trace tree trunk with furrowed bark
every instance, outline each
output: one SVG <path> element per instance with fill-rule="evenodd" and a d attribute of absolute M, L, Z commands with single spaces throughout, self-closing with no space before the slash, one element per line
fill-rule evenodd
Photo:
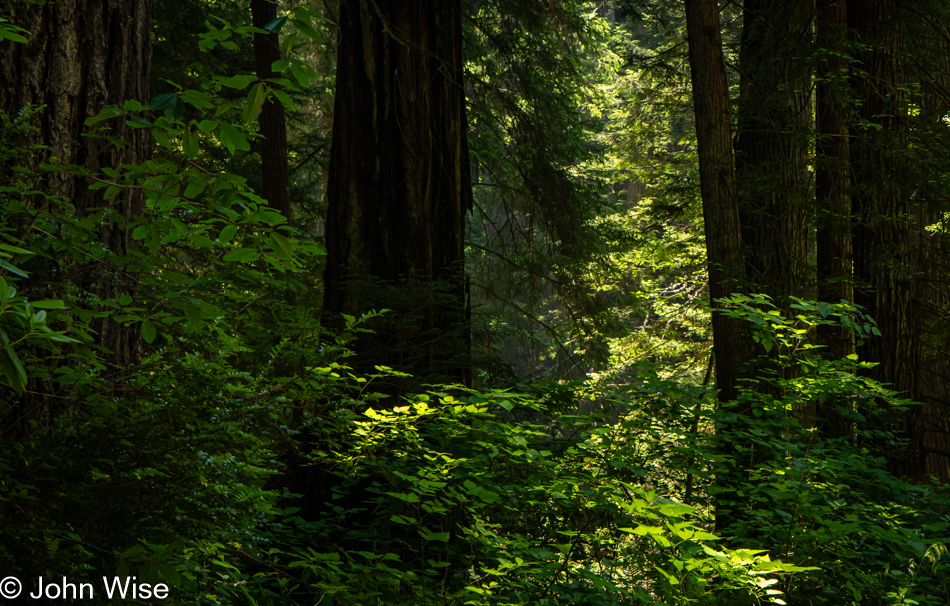
<path fill-rule="evenodd" d="M 127 100 L 149 103 L 152 0 L 119 0 L 98 3 L 87 0 L 61 0 L 45 3 L 14 2 L 10 22 L 29 31 L 27 43 L 0 42 L 0 110 L 13 117 L 27 106 L 41 107 L 30 122 L 37 129 L 24 134 L 21 142 L 25 147 L 44 146 L 35 161 L 77 166 L 94 171 L 107 167 L 119 170 L 121 165 L 140 164 L 149 158 L 153 143 L 147 129 L 130 129 L 119 118 L 103 123 L 111 128 L 110 135 L 127 143 L 123 149 L 101 138 L 83 138 L 84 121 L 107 106 L 120 106 Z M 130 189 L 107 201 L 101 191 L 89 191 L 90 182 L 65 171 L 45 172 L 47 182 L 37 185 L 68 201 L 70 215 L 84 217 L 101 208 L 107 211 L 98 235 L 101 246 L 119 258 L 132 249 L 131 233 L 123 227 L 144 210 L 145 199 L 141 190 Z M 102 262 L 84 264 L 70 276 L 50 276 L 45 285 L 29 283 L 23 286 L 38 288 L 55 285 L 58 280 L 72 280 L 77 287 L 102 299 L 129 295 L 136 298 L 139 283 L 133 267 L 116 268 Z M 97 344 L 107 349 L 106 360 L 121 368 L 135 363 L 141 353 L 138 326 L 126 327 L 107 318 L 93 322 Z M 29 213 L 47 210 L 41 200 Z M 29 222 L 25 223 L 20 237 L 27 237 Z"/>
<path fill-rule="evenodd" d="M 392 310 L 372 326 L 376 333 L 362 336 L 356 344 L 358 370 L 370 371 L 379 363 L 429 379 L 468 382 L 468 338 L 464 273 L 464 218 L 472 203 L 462 65 L 461 7 L 459 0 L 344 0 L 340 5 L 338 65 L 328 189 L 327 250 L 324 308 L 331 322 L 341 314 L 356 316 L 384 308 Z"/>

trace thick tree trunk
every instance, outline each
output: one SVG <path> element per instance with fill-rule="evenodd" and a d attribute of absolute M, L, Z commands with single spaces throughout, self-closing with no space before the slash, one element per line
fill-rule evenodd
<path fill-rule="evenodd" d="M 807 263 L 808 235 L 812 213 L 810 185 L 807 167 L 811 131 L 810 73 L 806 63 L 800 56 L 810 41 L 811 10 L 809 5 L 795 0 L 745 0 L 740 52 L 740 93 L 738 107 L 738 131 L 735 147 L 736 177 L 746 277 L 751 291 L 767 294 L 781 308 L 787 308 L 790 296 L 805 297 L 809 275 Z"/>
<path fill-rule="evenodd" d="M 1 43 L 0 50 L 0 109 L 13 116 L 26 105 L 43 106 L 33 119 L 36 130 L 26 134 L 23 144 L 48 147 L 37 160 L 77 165 L 97 172 L 102 166 L 117 169 L 122 165 L 143 163 L 149 157 L 152 145 L 148 130 L 127 128 L 120 119 L 109 122 L 111 135 L 128 143 L 122 149 L 102 139 L 83 139 L 84 120 L 108 105 L 120 105 L 127 100 L 149 101 L 150 33 L 152 13 L 152 0 L 117 0 L 110 2 L 93 2 L 89 0 L 60 0 L 43 4 L 15 3 L 11 22 L 31 32 L 28 44 Z M 123 227 L 145 209 L 141 190 L 128 190 L 115 199 L 104 201 L 101 191 L 89 191 L 89 183 L 64 172 L 49 173 L 47 185 L 53 193 L 68 200 L 77 216 L 87 215 L 92 209 L 109 208 L 114 219 L 100 230 L 101 245 L 115 255 L 125 255 L 131 248 L 131 233 Z M 137 294 L 138 281 L 135 274 L 102 263 L 83 266 L 77 286 L 102 298 Z M 107 319 L 95 322 L 97 343 L 109 350 L 108 360 L 121 368 L 138 360 L 140 345 L 137 327 L 128 328 Z M 46 284 L 30 284 L 37 289 L 57 287 L 64 276 L 55 276 Z M 20 236 L 28 236 L 26 224 Z"/>
<path fill-rule="evenodd" d="M 291 220 L 286 123 L 283 105 L 276 98 L 270 98 L 263 105 L 258 120 L 262 138 L 260 151 L 262 164 L 263 196 L 271 207 L 282 213 L 287 220 Z M 255 66 L 258 77 L 263 80 L 280 76 L 272 70 L 272 64 L 280 59 L 279 35 L 275 33 L 254 35 Z M 277 4 L 270 0 L 251 0 L 252 23 L 254 27 L 262 28 L 277 17 Z"/>
<path fill-rule="evenodd" d="M 324 309 L 331 317 L 342 313 L 357 316 L 372 309 L 393 309 L 382 323 L 374 325 L 377 334 L 364 336 L 357 344 L 357 368 L 367 370 L 380 363 L 423 376 L 468 381 L 468 355 L 464 277 L 464 215 L 472 206 L 464 91 L 462 83 L 461 12 L 459 0 L 343 0 L 339 15 L 340 40 L 328 191 L 327 250 Z"/>
<path fill-rule="evenodd" d="M 728 317 L 717 311 L 719 299 L 739 291 L 744 282 L 740 254 L 741 239 L 731 132 L 731 106 L 719 26 L 718 3 L 714 0 L 686 0 L 686 14 L 689 43 L 689 56 L 698 147 L 700 175 L 712 315 L 717 390 L 720 403 L 737 398 L 739 373 L 748 352 L 745 322 Z M 737 497 L 726 483 L 718 498 L 716 521 L 717 529 L 729 525 L 730 516 L 723 505 Z M 726 440 L 722 447 L 728 455 L 734 452 L 731 443 Z"/>
<path fill-rule="evenodd" d="M 898 0 L 851 0 L 848 4 L 848 21 L 859 42 L 868 48 L 860 54 L 862 72 L 853 77 L 853 92 L 861 102 L 850 155 L 855 187 L 853 198 L 853 237 L 856 287 L 855 299 L 876 321 L 882 336 L 865 339 L 856 349 L 860 359 L 878 363 L 870 372 L 872 377 L 890 384 L 904 397 L 916 398 L 920 352 L 919 329 L 914 302 L 916 264 L 915 257 L 916 212 L 901 182 L 907 133 L 906 94 L 901 88 L 904 83 L 903 52 L 903 28 Z M 915 475 L 921 472 L 919 407 L 914 406 L 893 421 L 911 443 L 911 452 L 893 453 L 890 459 L 892 469 L 900 474 Z"/>
<path fill-rule="evenodd" d="M 848 62 L 844 57 L 847 41 L 847 0 L 818 0 L 816 7 L 816 38 L 822 58 L 818 65 L 816 92 L 816 117 L 818 132 L 816 151 L 817 285 L 819 300 L 834 303 L 853 300 L 851 224 L 851 195 L 849 145 L 849 93 L 847 76 Z M 853 336 L 844 326 L 823 326 L 818 327 L 818 335 L 829 359 L 842 359 L 853 352 Z M 819 430 L 827 437 L 840 437 L 849 434 L 849 422 L 836 411 L 843 403 L 830 397 L 818 411 Z"/>

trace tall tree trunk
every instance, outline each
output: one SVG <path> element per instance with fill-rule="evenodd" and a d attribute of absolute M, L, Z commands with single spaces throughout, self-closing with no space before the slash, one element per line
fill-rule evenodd
<path fill-rule="evenodd" d="M 687 0 L 685 5 L 689 43 L 689 55 L 698 148 L 701 187 L 712 315 L 717 393 L 720 402 L 728 402 L 737 398 L 739 373 L 748 351 L 745 322 L 720 314 L 718 300 L 739 290 L 744 282 L 740 254 L 741 237 L 735 179 L 735 169 L 731 132 L 731 106 L 721 39 L 718 5 L 715 0 Z M 735 492 L 726 484 L 718 495 L 716 525 L 720 529 L 729 525 L 731 517 L 722 505 L 736 499 Z M 725 441 L 722 447 L 728 455 L 734 452 L 731 442 Z"/>
<path fill-rule="evenodd" d="M 363 335 L 357 344 L 357 369 L 370 370 L 379 363 L 422 376 L 468 381 L 468 354 L 464 270 L 464 218 L 472 203 L 462 68 L 461 8 L 459 0 L 343 0 L 340 7 L 337 81 L 328 189 L 327 250 L 324 309 L 331 317 L 340 314 L 358 316 L 372 309 L 393 309 L 373 335 Z"/>
<path fill-rule="evenodd" d="M 854 95 L 860 100 L 859 125 L 855 127 L 850 157 L 855 185 L 853 199 L 853 239 L 856 287 L 855 299 L 877 322 L 881 335 L 866 339 L 856 347 L 860 359 L 878 363 L 870 372 L 873 378 L 889 383 L 904 397 L 916 398 L 920 349 L 919 330 L 914 301 L 916 263 L 914 242 L 916 230 L 915 211 L 901 182 L 907 133 L 906 92 L 901 89 L 904 83 L 902 15 L 898 0 L 848 0 L 849 26 L 866 49 L 860 55 L 860 72 L 853 79 Z M 915 475 L 921 471 L 922 456 L 917 446 L 921 432 L 918 406 L 899 415 L 895 413 L 893 422 L 911 442 L 911 452 L 891 453 L 890 466 L 897 473 Z"/>
<path fill-rule="evenodd" d="M 286 123 L 283 105 L 275 98 L 269 98 L 264 102 L 258 119 L 260 132 L 262 136 L 261 149 L 263 196 L 270 206 L 282 213 L 287 220 L 291 220 Z M 279 35 L 275 33 L 267 34 L 254 34 L 255 67 L 258 77 L 263 80 L 280 76 L 272 70 L 272 64 L 280 59 Z M 252 23 L 254 27 L 262 28 L 277 17 L 277 2 L 270 0 L 251 0 Z"/>
<path fill-rule="evenodd" d="M 120 105 L 128 99 L 147 103 L 151 49 L 150 37 L 152 13 L 152 0 L 115 0 L 107 3 L 88 0 L 59 0 L 40 4 L 15 2 L 11 22 L 31 32 L 28 44 L 0 43 L 0 109 L 13 116 L 26 105 L 43 106 L 33 119 L 37 130 L 26 134 L 24 144 L 47 147 L 37 161 L 47 161 L 54 156 L 59 164 L 71 164 L 95 171 L 103 167 L 118 169 L 121 165 L 140 164 L 149 158 L 153 144 L 147 130 L 127 128 L 120 119 L 110 121 L 111 135 L 128 143 L 122 149 L 102 139 L 83 139 L 83 121 L 108 105 Z M 64 172 L 49 173 L 47 185 L 53 193 L 68 200 L 77 216 L 87 215 L 94 209 L 109 208 L 114 221 L 105 224 L 98 235 L 103 248 L 120 257 L 132 249 L 131 233 L 123 227 L 143 211 L 145 200 L 141 190 L 131 189 L 106 202 L 101 191 L 89 191 L 89 182 Z M 126 294 L 136 297 L 138 280 L 131 271 L 119 271 L 105 262 L 84 265 L 77 284 L 81 291 L 94 292 L 99 298 L 111 298 Z M 107 318 L 94 322 L 97 343 L 108 350 L 107 360 L 120 367 L 134 364 L 141 352 L 137 326 L 129 328 Z M 38 289 L 56 287 L 65 276 L 55 276 L 46 284 L 30 285 Z M 51 209 L 33 208 L 33 213 Z M 26 227 L 20 236 L 28 236 Z"/>
<path fill-rule="evenodd" d="M 808 233 L 812 211 L 810 185 L 807 167 L 811 129 L 810 74 L 807 64 L 800 56 L 810 41 L 811 10 L 809 5 L 795 0 L 745 0 L 740 52 L 740 93 L 738 107 L 738 130 L 735 147 L 736 177 L 746 276 L 750 290 L 767 294 L 781 308 L 787 308 L 790 296 L 805 297 L 809 275 L 807 263 Z"/>
<path fill-rule="evenodd" d="M 848 62 L 843 55 L 847 50 L 847 0 L 818 0 L 816 4 L 816 34 L 818 49 L 822 58 L 818 65 L 816 92 L 816 115 L 818 134 L 816 146 L 817 287 L 819 300 L 834 303 L 853 300 L 851 224 L 851 194 L 849 148 L 849 93 L 847 76 Z M 818 335 L 830 359 L 842 359 L 853 352 L 852 334 L 843 326 L 823 325 L 818 327 Z M 819 430 L 827 437 L 840 437 L 849 434 L 849 422 L 836 411 L 843 403 L 830 397 L 818 411 Z"/>

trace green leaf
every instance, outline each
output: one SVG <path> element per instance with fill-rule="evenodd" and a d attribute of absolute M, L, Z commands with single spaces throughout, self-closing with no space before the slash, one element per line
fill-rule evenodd
<path fill-rule="evenodd" d="M 13 274 L 25 278 L 29 278 L 28 273 L 21 270 L 15 266 L 1 259 L 0 260 L 0 267 L 8 271 Z"/>
<path fill-rule="evenodd" d="M 308 21 L 297 18 L 293 18 L 292 22 L 302 34 L 314 41 L 320 43 L 322 42 L 322 38 L 313 28 Z"/>
<path fill-rule="evenodd" d="M 199 176 L 190 180 L 185 190 L 184 195 L 187 198 L 194 198 L 200 194 L 205 188 L 210 178 L 206 176 Z"/>
<path fill-rule="evenodd" d="M 201 320 L 201 309 L 192 303 L 186 301 L 182 305 L 182 309 L 188 322 L 193 330 L 196 326 Z"/>
<path fill-rule="evenodd" d="M 221 231 L 218 237 L 218 242 L 223 244 L 229 242 L 234 236 L 237 231 L 238 226 L 234 224 L 227 224 Z"/>
<path fill-rule="evenodd" d="M 258 79 L 256 76 L 244 74 L 245 75 L 237 75 L 230 77 L 217 77 L 214 79 L 224 86 L 236 89 L 242 89 L 247 87 L 251 83 Z"/>
<path fill-rule="evenodd" d="M 283 27 L 287 20 L 287 16 L 282 16 L 284 17 L 279 17 L 272 20 L 265 25 L 263 29 L 273 33 L 277 33 Z"/>
<path fill-rule="evenodd" d="M 171 149 L 172 145 L 169 137 L 167 133 L 163 130 L 154 127 L 151 131 L 152 136 L 159 145 L 167 149 Z"/>
<path fill-rule="evenodd" d="M 199 152 L 198 137 L 190 128 L 186 128 L 183 133 L 182 144 L 183 142 L 183 150 L 185 154 L 189 159 L 193 159 L 197 158 Z"/>
<path fill-rule="evenodd" d="M 296 106 L 288 94 L 282 90 L 278 88 L 271 88 L 270 91 L 281 103 L 287 110 L 294 110 Z"/>
<path fill-rule="evenodd" d="M 36 254 L 31 251 L 21 248 L 14 246 L 4 244 L 0 244 L 0 250 L 19 254 L 34 255 Z M 106 169 L 103 169 L 103 172 L 106 172 Z"/>
<path fill-rule="evenodd" d="M 132 117 L 124 122 L 125 124 L 133 128 L 149 128 L 153 125 L 145 119 L 138 117 Z"/>
<path fill-rule="evenodd" d="M 250 151 L 250 147 L 243 133 L 238 130 L 235 126 L 227 122 L 222 122 L 220 125 L 219 137 L 222 143 L 229 151 L 233 155 L 236 149 Z"/>
<path fill-rule="evenodd" d="M 691 506 L 683 504 L 673 503 L 661 505 L 658 509 L 661 514 L 668 517 L 680 517 L 684 515 L 694 513 L 695 511 Z"/>
<path fill-rule="evenodd" d="M 195 234 L 190 237 L 190 241 L 196 246 L 200 248 L 204 248 L 208 249 L 213 248 L 213 243 L 207 236 L 200 234 Z"/>
<path fill-rule="evenodd" d="M 242 117 L 245 122 L 250 122 L 256 120 L 262 109 L 263 104 L 266 99 L 266 88 L 261 82 L 257 82 L 252 87 L 246 99 L 244 109 L 242 113 Z"/>
<path fill-rule="evenodd" d="M 158 95 L 153 98 L 149 104 L 150 109 L 155 110 L 165 110 L 165 116 L 171 119 L 168 109 L 175 105 L 179 98 L 177 93 L 165 93 L 167 94 Z"/>
<path fill-rule="evenodd" d="M 250 262 L 259 258 L 260 254 L 256 249 L 248 248 L 240 248 L 229 252 L 222 258 L 226 262 L 241 262 L 243 263 Z"/>
<path fill-rule="evenodd" d="M 66 306 L 62 300 L 40 300 L 31 302 L 31 304 L 34 308 L 43 309 L 62 309 Z"/>
<path fill-rule="evenodd" d="M 11 386 L 12 384 L 19 394 L 24 391 L 27 381 L 27 375 L 16 353 L 13 349 L 11 345 L 5 345 L 0 353 L 0 365 Z"/>
<path fill-rule="evenodd" d="M 155 340 L 157 333 L 156 327 L 154 323 L 148 320 L 141 322 L 140 330 L 143 340 L 147 343 L 151 344 Z"/>
<path fill-rule="evenodd" d="M 204 92 L 193 90 L 185 90 L 180 93 L 181 98 L 196 107 L 203 109 L 212 109 L 213 107 L 210 95 Z"/>
<path fill-rule="evenodd" d="M 122 110 L 116 107 L 108 107 L 101 110 L 96 116 L 85 119 L 85 126 L 92 126 L 102 121 L 120 116 L 123 114 Z"/>
<path fill-rule="evenodd" d="M 278 257 L 287 260 L 291 260 L 293 256 L 291 244 L 283 235 L 276 231 L 271 233 L 271 239 L 270 246 L 274 251 Z"/>
<path fill-rule="evenodd" d="M 293 48 L 296 42 L 297 34 L 293 33 L 286 37 L 281 44 L 281 53 L 286 56 L 290 55 Z"/>
<path fill-rule="evenodd" d="M 24 43 L 28 42 L 27 38 L 11 30 L 12 29 L 2 28 L 0 31 L 0 40 L 6 39 L 15 42 Z"/>

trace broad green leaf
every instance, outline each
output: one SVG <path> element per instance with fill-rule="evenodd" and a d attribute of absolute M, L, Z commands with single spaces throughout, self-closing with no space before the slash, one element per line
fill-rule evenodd
<path fill-rule="evenodd" d="M 8 271 L 13 274 L 25 278 L 29 278 L 28 273 L 20 269 L 4 260 L 0 259 L 0 267 Z"/>
<path fill-rule="evenodd" d="M 276 231 L 271 233 L 271 241 L 270 245 L 279 258 L 289 260 L 293 258 L 291 243 L 283 235 Z"/>
<path fill-rule="evenodd" d="M 243 133 L 233 125 L 227 122 L 221 122 L 220 127 L 219 136 L 221 141 L 232 155 L 237 150 L 250 151 L 250 147 Z"/>
<path fill-rule="evenodd" d="M 16 353 L 11 345 L 5 345 L 0 353 L 0 365 L 10 384 L 12 384 L 18 393 L 22 393 L 25 388 L 27 381 L 27 375 Z"/>
<path fill-rule="evenodd" d="M 208 249 L 213 248 L 213 243 L 207 236 L 200 234 L 195 234 L 190 237 L 190 241 L 196 246 L 200 248 L 204 248 Z"/>
<path fill-rule="evenodd" d="M 34 308 L 43 309 L 62 309 L 66 306 L 62 300 L 40 300 L 38 301 L 34 301 L 30 303 Z"/>
<path fill-rule="evenodd" d="M 199 152 L 198 137 L 190 128 L 185 128 L 182 140 L 184 153 L 188 158 L 193 159 L 197 158 Z"/>
<path fill-rule="evenodd" d="M 122 110 L 116 107 L 108 107 L 101 110 L 96 116 L 85 119 L 85 126 L 92 126 L 102 121 L 120 116 L 123 114 Z"/>
<path fill-rule="evenodd" d="M 229 242 L 234 236 L 238 229 L 237 225 L 233 224 L 227 224 L 221 231 L 218 237 L 218 241 L 223 244 Z"/>
<path fill-rule="evenodd" d="M 204 190 L 210 178 L 206 176 L 201 176 L 191 179 L 185 189 L 184 196 L 189 199 L 194 198 L 200 194 Z"/>
<path fill-rule="evenodd" d="M 27 38 L 5 27 L 0 29 L 0 40 L 5 40 L 3 39 L 14 41 L 12 42 L 24 43 L 28 42 Z M 26 31 L 19 28 L 16 28 L 21 31 Z"/>
<path fill-rule="evenodd" d="M 251 122 L 256 120 L 261 111 L 266 98 L 266 88 L 261 82 L 257 82 L 252 87 L 246 99 L 242 117 L 245 122 Z"/>
<path fill-rule="evenodd" d="M 226 262 L 241 262 L 243 263 L 250 262 L 259 258 L 260 254 L 256 249 L 248 248 L 240 248 L 229 252 L 222 258 Z"/>
<path fill-rule="evenodd" d="M 283 27 L 287 20 L 287 16 L 283 16 L 274 19 L 269 22 L 265 25 L 263 29 L 273 33 L 277 33 Z"/>
<path fill-rule="evenodd" d="M 194 106 L 203 109 L 212 109 L 213 107 L 210 95 L 204 92 L 195 90 L 185 90 L 180 93 L 181 98 Z"/>
<path fill-rule="evenodd" d="M 170 139 L 168 135 L 165 131 L 158 128 L 153 128 L 151 131 L 152 136 L 159 145 L 167 149 L 171 149 L 172 147 Z"/>
<path fill-rule="evenodd" d="M 35 253 L 31 251 L 21 248 L 14 246 L 4 244 L 0 244 L 0 250 L 14 253 L 30 255 L 34 255 Z M 104 173 L 107 169 L 102 169 Z"/>
<path fill-rule="evenodd" d="M 661 514 L 668 517 L 679 517 L 688 514 L 694 513 L 695 511 L 691 506 L 683 504 L 673 503 L 661 505 L 658 509 Z"/>
<path fill-rule="evenodd" d="M 129 119 L 125 121 L 125 124 L 133 128 L 149 128 L 153 125 L 145 119 L 138 117 L 134 116 Z"/>
<path fill-rule="evenodd" d="M 156 327 L 154 323 L 148 320 L 141 322 L 140 330 L 142 337 L 145 342 L 150 344 L 155 340 L 157 333 Z"/>
<path fill-rule="evenodd" d="M 241 75 L 237 75 L 230 77 L 217 77 L 214 79 L 224 86 L 236 89 L 242 89 L 247 87 L 248 85 L 257 80 L 256 76 L 245 74 Z"/>
<path fill-rule="evenodd" d="M 313 28 L 309 22 L 309 19 L 305 20 L 301 18 L 293 18 L 292 22 L 302 34 L 316 42 L 322 42 L 322 38 Z"/>
<path fill-rule="evenodd" d="M 281 103 L 287 110 L 294 110 L 296 106 L 289 95 L 281 89 L 275 87 L 271 87 L 270 91 Z"/>

